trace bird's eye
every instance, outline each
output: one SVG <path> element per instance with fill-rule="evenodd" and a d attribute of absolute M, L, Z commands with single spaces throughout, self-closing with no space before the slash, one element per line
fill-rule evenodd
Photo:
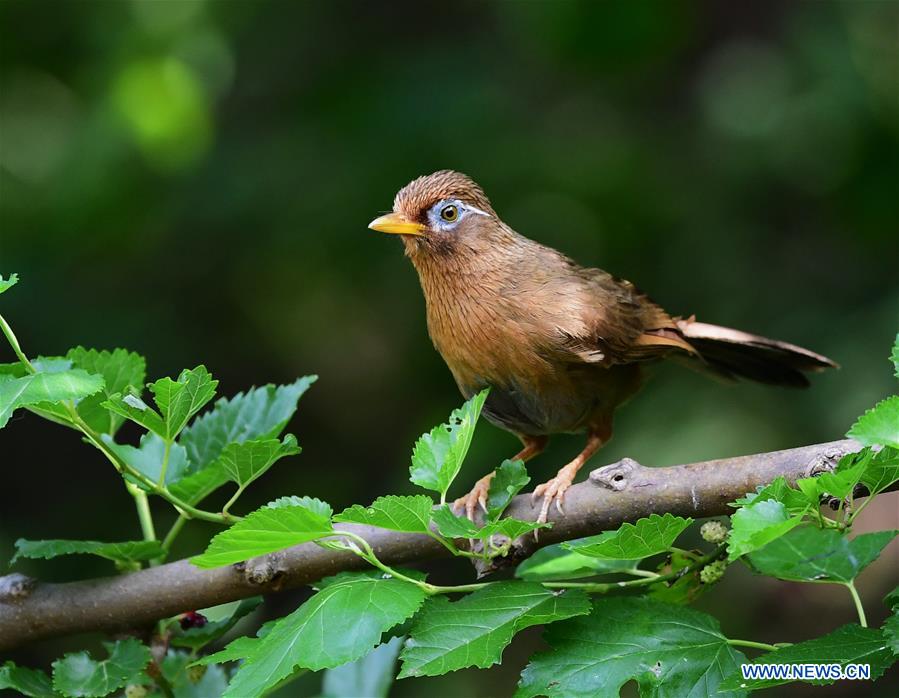
<path fill-rule="evenodd" d="M 453 222 L 457 220 L 459 215 L 457 206 L 453 205 L 447 205 L 440 210 L 440 215 L 443 220 L 447 222 Z"/>

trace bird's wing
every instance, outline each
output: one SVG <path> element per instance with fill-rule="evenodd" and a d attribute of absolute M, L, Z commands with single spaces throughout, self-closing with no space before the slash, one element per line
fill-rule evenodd
<path fill-rule="evenodd" d="M 670 316 L 630 282 L 615 277 L 599 269 L 579 269 L 578 274 L 582 281 L 583 296 L 581 318 L 572 332 L 560 327 L 563 337 L 563 346 L 572 361 L 604 365 L 653 360 L 674 352 L 692 354 L 697 352 L 684 337 L 677 323 L 678 319 Z"/>

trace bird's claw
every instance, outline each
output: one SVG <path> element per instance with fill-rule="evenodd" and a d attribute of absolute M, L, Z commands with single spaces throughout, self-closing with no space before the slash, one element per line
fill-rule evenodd
<path fill-rule="evenodd" d="M 491 474 L 477 481 L 471 491 L 466 495 L 455 500 L 452 507 L 454 511 L 463 506 L 467 518 L 474 522 L 476 510 L 479 506 L 481 510 L 486 516 L 487 512 L 487 500 L 490 483 L 494 474 Z"/>
<path fill-rule="evenodd" d="M 546 523 L 550 507 L 554 503 L 559 513 L 564 515 L 563 503 L 565 491 L 572 485 L 574 477 L 577 471 L 566 466 L 560 470 L 556 476 L 547 482 L 538 486 L 532 494 L 532 501 L 536 501 L 539 497 L 543 497 L 540 514 L 537 519 L 537 523 Z M 538 532 L 535 531 L 535 538 Z"/>

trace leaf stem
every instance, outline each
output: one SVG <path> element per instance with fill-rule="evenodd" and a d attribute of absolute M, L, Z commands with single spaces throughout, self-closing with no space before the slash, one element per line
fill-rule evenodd
<path fill-rule="evenodd" d="M 626 581 L 602 583 L 596 582 L 543 582 L 544 588 L 559 589 L 574 588 L 583 590 L 589 593 L 606 593 L 611 591 L 638 588 L 676 580 L 726 555 L 727 545 L 723 544 L 710 553 L 696 559 L 689 565 L 676 571 L 666 574 Z"/>
<path fill-rule="evenodd" d="M 126 487 L 129 493 L 134 499 L 144 541 L 157 541 L 155 528 L 146 493 L 135 485 L 126 482 Z"/>
<path fill-rule="evenodd" d="M 183 513 L 179 513 L 178 517 L 169 530 L 162 543 L 163 548 L 168 554 L 174 541 L 180 533 L 188 519 Z"/>
<path fill-rule="evenodd" d="M 245 485 L 243 486 L 238 486 L 238 488 L 234 494 L 227 502 L 222 509 L 223 514 L 227 515 L 231 506 L 235 503 L 245 490 Z"/>
<path fill-rule="evenodd" d="M 745 647 L 758 649 L 771 652 L 771 651 L 775 651 L 787 643 L 781 643 L 777 645 L 770 644 L 747 640 L 731 639 L 727 639 L 726 641 L 728 645 L 733 646 Z"/>
<path fill-rule="evenodd" d="M 859 595 L 854 584 L 854 581 L 850 581 L 844 585 L 848 588 L 856 608 L 859 619 L 859 622 L 862 627 L 868 627 L 865 612 Z"/>
<path fill-rule="evenodd" d="M 164 449 L 162 463 L 161 465 L 159 478 L 157 484 L 159 488 L 165 488 L 166 484 L 166 477 L 170 456 L 171 447 L 172 443 L 169 439 L 165 439 L 164 444 Z"/>
<path fill-rule="evenodd" d="M 36 369 L 23 352 L 20 346 L 16 336 L 11 327 L 4 318 L 0 314 L 0 327 L 19 361 L 26 369 L 29 373 L 33 374 L 38 373 Z"/>

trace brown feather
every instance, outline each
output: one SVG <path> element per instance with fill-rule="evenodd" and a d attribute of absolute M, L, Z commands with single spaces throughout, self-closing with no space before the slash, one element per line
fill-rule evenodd
<path fill-rule="evenodd" d="M 403 237 L 406 251 L 419 275 L 426 302 L 429 333 L 465 397 L 487 386 L 492 388 L 484 413 L 494 422 L 521 435 L 539 435 L 609 426 L 613 410 L 641 387 L 641 363 L 678 355 L 697 366 L 727 377 L 742 377 L 769 383 L 799 385 L 806 381 L 802 372 L 835 365 L 827 358 L 785 343 L 687 319 L 673 318 L 630 283 L 598 269 L 580 267 L 562 254 L 516 233 L 498 218 L 481 188 L 464 174 L 442 171 L 416 179 L 397 193 L 393 210 L 407 219 L 427 224 L 429 210 L 444 199 L 455 199 L 480 209 L 481 213 L 463 218 L 450 230 L 427 229 L 424 235 Z"/>

